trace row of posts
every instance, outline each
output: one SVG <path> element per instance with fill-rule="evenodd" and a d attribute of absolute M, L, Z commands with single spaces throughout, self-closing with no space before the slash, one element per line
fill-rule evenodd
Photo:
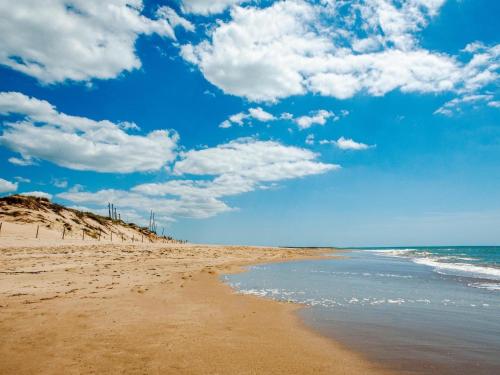
<path fill-rule="evenodd" d="M 121 220 L 121 217 L 119 213 L 117 213 L 117 210 L 113 203 L 109 203 L 108 201 L 108 215 L 110 219 L 115 220 Z"/>
<path fill-rule="evenodd" d="M 40 225 L 37 225 L 35 237 L 37 240 L 39 237 L 40 229 Z M 66 227 L 63 226 L 62 237 L 62 239 L 65 239 L 66 233 Z M 102 229 L 99 229 L 98 238 L 99 242 L 101 239 L 102 233 Z M 82 229 L 82 240 L 85 240 L 85 229 Z M 3 226 L 3 222 L 0 222 L 0 234 L 1 236 Z M 114 232 L 110 231 L 110 240 L 113 241 L 113 233 Z M 124 242 L 125 238 L 123 234 L 121 234 L 120 233 L 122 242 Z M 132 242 L 136 242 L 135 237 L 133 234 L 132 238 Z M 141 242 L 144 242 L 144 235 L 141 235 Z"/>
<path fill-rule="evenodd" d="M 35 237 L 37 240 L 39 237 L 40 229 L 40 225 L 37 225 Z M 66 227 L 63 226 L 62 237 L 63 241 L 65 239 L 66 231 Z M 98 241 L 102 240 L 101 239 L 102 233 L 102 229 L 99 229 L 98 237 Z M 82 229 L 82 240 L 85 240 L 85 229 Z M 114 232 L 110 231 L 110 237 L 111 243 L 113 240 L 113 233 Z M 3 222 L 0 222 L 0 237 L 2 230 Z M 121 234 L 120 233 L 122 242 L 124 242 L 125 241 L 124 236 L 125 235 Z M 144 241 L 144 236 L 145 235 L 141 234 L 141 243 L 145 242 Z M 136 242 L 135 237 L 133 234 L 132 238 L 132 242 Z M 163 229 L 162 232 L 162 236 L 160 237 L 163 237 Z M 186 241 L 180 241 L 183 242 L 188 242 Z M 138 239 L 137 242 L 139 241 Z"/>

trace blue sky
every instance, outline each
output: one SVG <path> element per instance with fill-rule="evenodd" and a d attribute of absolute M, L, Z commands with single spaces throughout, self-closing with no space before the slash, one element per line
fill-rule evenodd
<path fill-rule="evenodd" d="M 99 1 L 55 0 L 47 5 L 26 2 L 1 4 L 0 81 L 0 194 L 47 194 L 56 202 L 102 213 L 109 200 L 115 203 L 125 219 L 145 224 L 150 208 L 156 211 L 162 228 L 176 237 L 201 242 L 282 245 L 383 246 L 421 244 L 499 244 L 500 238 L 500 158 L 499 31 L 495 16 L 500 13 L 499 2 L 484 0 L 440 0 L 270 1 L 206 0 L 152 1 L 127 0 Z"/>

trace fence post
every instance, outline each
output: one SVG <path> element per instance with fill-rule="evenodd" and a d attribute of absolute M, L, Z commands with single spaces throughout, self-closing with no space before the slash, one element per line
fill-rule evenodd
<path fill-rule="evenodd" d="M 113 233 L 114 232 L 110 231 L 111 241 L 112 243 L 113 239 L 113 235 L 112 237 Z"/>
<path fill-rule="evenodd" d="M 82 240 L 86 239 L 85 238 L 85 233 L 83 228 L 82 230 Z"/>
<path fill-rule="evenodd" d="M 1 233 L 3 223 L 1 221 L 0 223 L 0 235 Z"/>
<path fill-rule="evenodd" d="M 39 229 L 39 225 L 37 225 L 36 238 L 37 239 L 38 239 Z"/>
<path fill-rule="evenodd" d="M 63 230 L 62 237 L 63 241 L 65 237 L 65 228 L 63 225 Z"/>

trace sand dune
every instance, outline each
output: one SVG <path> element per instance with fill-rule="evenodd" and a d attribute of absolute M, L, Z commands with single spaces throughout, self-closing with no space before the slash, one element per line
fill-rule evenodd
<path fill-rule="evenodd" d="M 21 240 L 31 241 L 37 239 L 58 241 L 64 238 L 65 242 L 73 242 L 88 241 L 112 243 L 178 242 L 170 237 L 160 237 L 146 228 L 141 227 L 133 223 L 128 223 L 122 220 L 113 220 L 107 217 L 62 206 L 51 202 L 47 199 L 28 196 L 14 195 L 0 198 L 0 221 L 1 225 L 0 236 L 4 242 L 10 240 L 13 246 Z"/>

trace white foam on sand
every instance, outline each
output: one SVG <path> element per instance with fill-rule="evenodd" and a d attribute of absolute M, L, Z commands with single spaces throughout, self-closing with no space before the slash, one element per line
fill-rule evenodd
<path fill-rule="evenodd" d="M 236 293 L 268 298 L 274 300 L 285 301 L 294 303 L 298 303 L 310 306 L 318 306 L 328 308 L 345 307 L 349 305 L 369 306 L 392 305 L 405 305 L 410 304 L 417 305 L 422 304 L 427 305 L 432 303 L 447 306 L 453 305 L 457 306 L 470 306 L 463 301 L 455 301 L 448 299 L 444 299 L 440 301 L 432 301 L 426 298 L 415 299 L 398 297 L 390 298 L 368 297 L 358 297 L 354 296 L 350 297 L 333 298 L 317 297 L 307 297 L 305 291 L 292 291 L 284 289 L 271 288 L 261 289 L 256 289 L 251 288 L 247 289 L 238 289 Z M 471 305 L 470 307 L 488 307 L 488 304 Z M 480 287 L 478 284 L 470 286 Z M 500 287 L 500 284 L 496 286 Z M 491 284 L 486 284 L 490 286 Z"/>

